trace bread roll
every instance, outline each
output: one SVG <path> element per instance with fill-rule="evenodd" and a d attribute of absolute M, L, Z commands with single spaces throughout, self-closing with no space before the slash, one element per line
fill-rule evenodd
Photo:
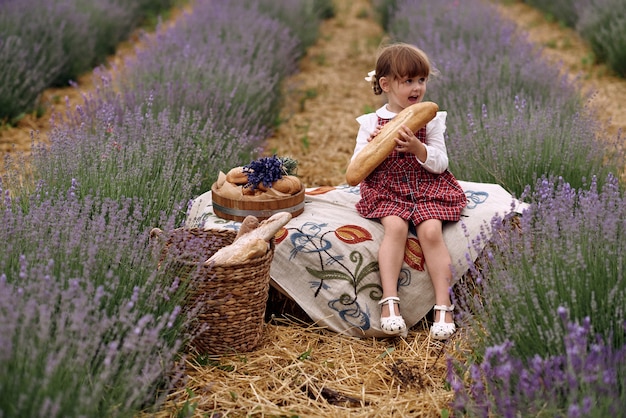
<path fill-rule="evenodd" d="M 247 174 L 243 172 L 243 166 L 238 166 L 240 167 L 235 167 L 230 170 L 226 175 L 226 181 L 227 181 L 233 184 L 240 185 L 244 185 L 248 183 L 248 178 Z"/>
<path fill-rule="evenodd" d="M 252 187 L 241 186 L 242 188 L 242 192 L 243 196 L 254 196 L 261 192 L 257 189 L 253 189 Z"/>
<path fill-rule="evenodd" d="M 393 150 L 396 146 L 395 140 L 398 136 L 399 129 L 404 125 L 414 132 L 416 132 L 423 127 L 435 117 L 439 109 L 438 105 L 432 102 L 421 102 L 412 105 L 404 109 L 399 113 L 393 119 L 383 126 L 379 134 L 360 151 L 349 164 L 346 173 L 346 180 L 349 185 L 355 186 L 367 177 Z"/>
<path fill-rule="evenodd" d="M 299 178 L 295 176 L 291 175 L 286 175 L 281 178 L 272 184 L 272 188 L 280 192 L 288 194 L 295 194 L 299 192 L 302 188 L 302 184 Z"/>

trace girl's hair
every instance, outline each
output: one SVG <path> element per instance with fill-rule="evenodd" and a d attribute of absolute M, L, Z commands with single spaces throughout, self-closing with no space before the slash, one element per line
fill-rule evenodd
<path fill-rule="evenodd" d="M 383 94 L 379 82 L 380 77 L 387 77 L 393 79 L 401 79 L 407 77 L 413 78 L 418 77 L 429 77 L 431 70 L 431 65 L 427 55 L 420 49 L 412 45 L 404 43 L 396 43 L 385 46 L 379 53 L 376 63 L 375 74 L 372 78 L 372 87 L 375 94 L 378 95 Z"/>

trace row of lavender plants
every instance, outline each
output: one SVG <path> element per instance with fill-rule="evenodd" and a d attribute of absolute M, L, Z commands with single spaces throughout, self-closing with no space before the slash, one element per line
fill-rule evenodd
<path fill-rule="evenodd" d="M 139 51 L 119 69 L 96 71 L 97 90 L 85 96 L 84 104 L 57 116 L 47 145 L 34 145 L 28 170 L 20 170 L 21 159 L 10 160 L 2 183 L 0 275 L 0 416 L 132 416 L 156 409 L 172 388 L 181 386 L 183 359 L 191 335 L 186 334 L 195 312 L 182 308 L 189 284 L 166 267 L 169 259 L 163 259 L 163 243 L 150 237 L 150 231 L 156 225 L 167 232 L 181 226 L 190 199 L 208 189 L 220 170 L 249 162 L 278 119 L 281 79 L 293 72 L 323 17 L 333 12 L 331 3 L 317 0 L 239 0 L 224 2 L 196 0 L 192 13 L 184 14 L 172 25 L 159 28 L 156 36 L 146 36 Z"/>
<path fill-rule="evenodd" d="M 0 3 L 0 120 L 11 120 L 44 104 L 39 102 L 40 95 L 47 88 L 53 86 L 67 86 L 69 82 L 77 80 L 80 75 L 101 63 L 112 53 L 121 41 L 127 39 L 133 29 L 162 12 L 167 11 L 174 5 L 175 0 L 53 0 L 5 0 Z"/>
<path fill-rule="evenodd" d="M 495 9 L 487 6 L 475 7 L 473 2 L 446 1 L 435 7 L 420 1 L 398 1 L 391 21 L 386 26 L 392 37 L 416 43 L 428 51 L 440 76 L 434 75 L 429 82 L 429 98 L 448 111 L 451 166 L 454 173 L 463 179 L 498 183 L 517 196 L 523 193 L 527 185 L 532 185 L 542 176 L 561 176 L 576 187 L 584 186 L 594 176 L 603 179 L 622 168 L 621 138 L 603 138 L 604 143 L 596 139 L 604 128 L 591 113 L 583 112 L 585 100 L 576 88 L 576 80 L 570 81 L 554 66 L 541 59 L 540 54 L 526 38 L 516 32 L 513 24 L 502 19 Z"/>
<path fill-rule="evenodd" d="M 576 30 L 590 45 L 597 61 L 604 62 L 621 77 L 626 77 L 626 34 L 624 30 L 626 26 L 626 3 L 620 0 L 558 0 L 549 2 L 538 0 L 524 0 L 530 5 L 542 11 L 552 18 Z"/>
<path fill-rule="evenodd" d="M 440 74 L 432 76 L 427 97 L 449 112 L 447 139 L 452 171 L 463 180 L 497 183 L 530 205 L 521 217 L 494 218 L 489 226 L 493 237 L 470 237 L 472 254 L 486 248 L 478 266 L 468 262 L 473 278 L 456 287 L 459 322 L 465 326 L 472 355 L 451 358 L 449 382 L 455 393 L 454 412 L 466 416 L 611 416 L 626 402 L 626 312 L 623 302 L 626 298 L 626 239 L 626 197 L 618 176 L 623 172 L 624 152 L 619 138 L 608 137 L 576 88 L 576 80 L 569 81 L 544 60 L 525 37 L 515 32 L 513 24 L 502 19 L 491 5 L 480 0 L 427 2 L 422 0 L 380 1 L 376 2 L 392 39 L 416 44 L 428 53 Z"/>

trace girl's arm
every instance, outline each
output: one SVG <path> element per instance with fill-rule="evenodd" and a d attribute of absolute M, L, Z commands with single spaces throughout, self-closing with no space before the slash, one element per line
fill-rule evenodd
<path fill-rule="evenodd" d="M 355 148 L 352 156 L 351 161 L 365 146 L 369 142 L 372 133 L 376 130 L 378 118 L 375 113 L 361 115 L 357 120 L 360 125 L 357 135 Z"/>
<path fill-rule="evenodd" d="M 437 113 L 434 119 L 427 124 L 426 129 L 426 144 L 427 157 L 424 162 L 418 160 L 427 171 L 437 174 L 444 172 L 448 167 L 449 162 L 447 152 L 444 136 L 446 128 L 445 121 L 446 123 L 447 112 L 441 111 Z"/>

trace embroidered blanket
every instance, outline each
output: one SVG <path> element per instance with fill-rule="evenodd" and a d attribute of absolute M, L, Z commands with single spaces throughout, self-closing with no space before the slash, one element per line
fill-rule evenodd
<path fill-rule="evenodd" d="M 378 248 L 383 236 L 383 227 L 379 222 L 362 218 L 354 209 L 359 197 L 359 187 L 346 186 L 307 188 L 303 213 L 292 219 L 276 236 L 276 248 L 270 271 L 272 285 L 295 301 L 316 323 L 339 333 L 357 337 L 384 337 L 379 321 L 380 309 L 378 303 L 382 294 L 377 259 Z M 522 205 L 499 185 L 460 181 L 468 200 L 460 221 L 444 224 L 444 239 L 452 257 L 455 283 L 466 271 L 478 255 L 472 241 L 480 235 L 490 238 L 490 222 L 496 214 L 503 216 L 512 211 L 519 211 Z M 435 301 L 433 288 L 423 258 L 418 238 L 410 232 L 405 251 L 404 262 L 399 281 L 399 294 L 402 314 L 408 327 L 415 325 L 432 309 Z M 194 199 L 185 224 L 186 227 L 201 227 L 213 229 L 230 228 L 237 230 L 241 223 L 220 218 L 213 213 L 210 191 Z"/>

